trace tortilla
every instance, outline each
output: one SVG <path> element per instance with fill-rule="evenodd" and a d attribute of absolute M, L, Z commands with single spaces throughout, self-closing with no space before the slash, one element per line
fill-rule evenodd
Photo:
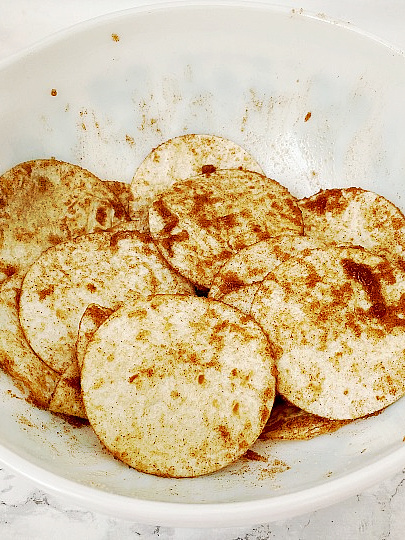
<path fill-rule="evenodd" d="M 333 420 L 315 415 L 307 412 L 281 399 L 276 401 L 272 409 L 270 417 L 259 437 L 262 440 L 308 440 L 326 434 L 335 432 L 343 426 L 351 422 L 350 420 Z"/>
<path fill-rule="evenodd" d="M 234 306 L 246 313 L 250 312 L 252 302 L 261 282 L 268 273 L 291 256 L 308 253 L 312 249 L 318 248 L 324 244 L 316 239 L 289 233 L 276 236 L 256 243 L 241 250 L 229 259 L 220 269 L 214 278 L 208 296 Z"/>
<path fill-rule="evenodd" d="M 251 313 L 271 339 L 280 347 L 276 364 L 278 372 L 277 387 L 280 394 L 291 403 L 308 412 L 332 419 L 354 419 L 382 409 L 400 398 L 405 392 L 405 281 L 403 272 L 384 258 L 372 254 L 361 248 L 327 247 L 315 250 L 300 258 L 291 258 L 277 267 L 263 280 L 253 302 Z"/>
<path fill-rule="evenodd" d="M 82 369 L 82 386 L 84 403 L 89 421 L 102 443 L 119 459 L 140 471 L 162 476 L 179 477 L 193 477 L 218 470 L 240 457 L 256 440 L 268 419 L 274 399 L 275 387 L 273 352 L 266 337 L 258 325 L 248 316 L 220 302 L 203 298 L 181 295 L 159 295 L 132 305 L 126 304 L 109 317 L 94 334 L 87 348 Z"/>
<path fill-rule="evenodd" d="M 90 304 L 84 312 L 80 321 L 76 346 L 76 359 L 79 372 L 80 374 L 83 363 L 84 356 L 87 349 L 87 346 L 94 333 L 98 328 L 114 311 L 111 309 L 95 304 Z"/>
<path fill-rule="evenodd" d="M 27 342 L 19 322 L 18 309 L 18 302 L 21 288 L 22 276 L 15 274 L 1 284 L 0 289 L 0 367 L 13 378 L 16 384 L 23 389 L 29 401 L 42 408 L 47 408 L 60 376 L 45 364 L 33 351 Z"/>
<path fill-rule="evenodd" d="M 51 411 L 66 415 L 77 416 L 83 418 L 87 418 L 82 398 L 81 385 L 81 369 L 87 345 L 95 331 L 113 312 L 113 310 L 99 306 L 95 304 L 91 304 L 86 308 L 80 321 L 76 346 L 76 356 L 75 360 L 66 370 L 61 377 L 53 394 L 49 407 Z"/>
<path fill-rule="evenodd" d="M 193 294 L 194 290 L 188 282 L 169 267 L 156 249 L 153 243 L 148 241 L 146 236 L 134 231 L 120 231 L 118 232 L 102 232 L 79 236 L 69 242 L 62 243 L 48 249 L 31 267 L 24 278 L 20 300 L 20 321 L 28 341 L 35 352 L 53 369 L 62 375 L 75 360 L 75 350 L 80 320 L 88 304 L 97 303 L 116 310 L 122 303 L 140 295 L 145 296 L 156 293 L 170 292 Z"/>
<path fill-rule="evenodd" d="M 87 418 L 82 399 L 81 392 L 80 372 L 76 363 L 72 363 L 62 375 L 56 387 L 51 399 L 49 406 L 49 411 L 65 415 L 76 416 L 82 418 Z"/>
<path fill-rule="evenodd" d="M 187 134 L 167 140 L 149 153 L 136 171 L 131 183 L 132 200 L 130 204 L 130 217 L 139 223 L 141 230 L 147 231 L 149 226 L 148 221 L 148 210 L 155 197 L 169 188 L 176 182 L 201 174 L 207 170 L 211 171 L 217 168 L 241 168 L 263 173 L 262 169 L 250 154 L 237 144 L 227 139 L 218 136 L 199 134 Z"/>
<path fill-rule="evenodd" d="M 303 199 L 298 202 L 303 215 L 305 234 L 312 236 L 329 243 L 340 244 L 344 242 L 361 246 L 398 264 L 405 270 L 405 218 L 401 211 L 392 203 L 380 195 L 357 187 L 323 190 L 310 197 Z"/>
<path fill-rule="evenodd" d="M 258 173 L 233 169 L 235 170 L 219 170 L 213 173 L 191 178 L 174 184 L 171 188 L 156 198 L 149 212 L 150 233 L 158 248 L 170 264 L 197 286 L 209 288 L 220 267 L 237 251 L 266 238 L 280 234 L 288 230 L 300 235 L 303 231 L 301 214 L 295 199 L 281 184 Z"/>
<path fill-rule="evenodd" d="M 10 275 L 16 272 L 24 273 L 46 248 L 84 233 L 107 229 L 119 221 L 128 219 L 124 209 L 119 201 L 102 181 L 88 171 L 78 166 L 52 159 L 39 159 L 17 165 L 0 177 L 0 273 Z"/>

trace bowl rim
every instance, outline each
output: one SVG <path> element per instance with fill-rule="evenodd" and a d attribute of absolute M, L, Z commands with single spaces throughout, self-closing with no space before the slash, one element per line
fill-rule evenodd
<path fill-rule="evenodd" d="M 326 507 L 355 495 L 375 484 L 398 472 L 405 462 L 405 445 L 380 459 L 355 471 L 345 474 L 338 478 L 329 480 L 320 485 L 273 497 L 266 497 L 249 501 L 214 503 L 187 503 L 156 501 L 115 494 L 87 486 L 57 475 L 34 464 L 0 444 L 0 461 L 16 473 L 25 477 L 52 493 L 74 504 L 82 504 L 86 508 L 112 516 L 127 519 L 130 515 L 132 520 L 152 525 L 158 524 L 166 526 L 207 528 L 252 525 L 290 518 Z"/>
<path fill-rule="evenodd" d="M 297 8 L 293 6 L 265 0 L 152 0 L 152 4 L 148 2 L 139 5 L 116 10 L 83 20 L 56 31 L 43 38 L 0 60 L 0 71 L 32 54 L 39 52 L 44 49 L 77 33 L 81 33 L 105 23 L 135 15 L 167 10 L 173 10 L 185 8 L 225 8 L 232 9 L 237 8 L 263 10 L 270 12 L 289 14 L 293 16 L 316 20 L 325 24 L 330 24 L 371 39 L 390 49 L 401 56 L 405 56 L 405 51 L 391 42 L 350 22 L 344 20 L 331 18 L 325 13 L 320 13 L 302 8 Z"/>

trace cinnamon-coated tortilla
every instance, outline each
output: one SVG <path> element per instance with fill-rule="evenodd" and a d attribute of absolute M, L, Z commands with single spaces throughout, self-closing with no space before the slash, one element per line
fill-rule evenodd
<path fill-rule="evenodd" d="M 137 222 L 140 230 L 147 231 L 149 227 L 148 220 L 148 210 L 155 197 L 169 188 L 177 181 L 201 174 L 208 170 L 238 168 L 263 173 L 261 167 L 251 155 L 243 148 L 234 142 L 222 137 L 204 134 L 185 134 L 165 141 L 147 155 L 135 173 L 130 186 L 131 190 L 130 213 L 131 218 Z"/>
<path fill-rule="evenodd" d="M 75 360 L 75 350 L 79 324 L 84 311 L 89 304 L 95 303 L 114 309 L 118 308 L 121 304 L 139 296 L 146 296 L 157 293 L 172 292 L 187 294 L 194 294 L 194 289 L 189 283 L 170 268 L 150 240 L 144 235 L 135 231 L 119 231 L 94 233 L 77 237 L 71 241 L 59 244 L 45 251 L 30 268 L 23 281 L 20 300 L 20 321 L 28 341 L 35 352 L 53 369 L 62 374 Z"/>
<path fill-rule="evenodd" d="M 149 211 L 149 223 L 151 236 L 161 252 L 171 265 L 196 285 L 200 287 L 210 288 L 215 275 L 223 264 L 238 251 L 247 246 L 269 237 L 289 231 L 301 234 L 303 230 L 301 213 L 295 199 L 288 190 L 277 182 L 258 173 L 234 169 L 232 170 L 219 170 L 178 182 L 155 199 Z"/>
<path fill-rule="evenodd" d="M 262 282 L 252 304 L 251 315 L 255 318 L 272 341 L 279 346 L 277 362 L 277 391 L 291 403 L 308 412 L 332 419 L 355 419 L 380 410 L 400 398 L 405 392 L 405 276 L 401 269 L 388 261 L 361 248 L 329 247 L 311 250 L 309 254 L 299 258 L 291 258 L 274 269 Z"/>
<path fill-rule="evenodd" d="M 248 316 L 233 308 L 215 300 L 183 295 L 158 295 L 131 305 L 126 304 L 116 311 L 95 332 L 88 345 L 82 368 L 82 386 L 84 402 L 88 418 L 98 437 L 114 456 L 140 471 L 161 476 L 180 477 L 191 477 L 209 473 L 222 468 L 243 455 L 259 436 L 270 414 L 275 392 L 274 363 L 273 351 L 266 337 L 258 325 Z"/>

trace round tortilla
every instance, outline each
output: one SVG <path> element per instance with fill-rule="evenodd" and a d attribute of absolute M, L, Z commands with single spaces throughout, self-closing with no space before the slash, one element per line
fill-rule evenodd
<path fill-rule="evenodd" d="M 237 459 L 254 443 L 266 423 L 274 400 L 275 386 L 273 353 L 265 335 L 252 318 L 220 302 L 204 298 L 176 295 L 160 295 L 147 300 L 123 306 L 108 318 L 93 335 L 86 352 L 82 370 L 82 389 L 87 416 L 97 435 L 114 456 L 140 471 L 162 476 L 179 477 L 192 477 L 216 471 Z"/>
<path fill-rule="evenodd" d="M 21 273 L 25 272 L 44 250 L 63 241 L 69 240 L 80 234 L 107 229 L 120 221 L 128 219 L 123 206 L 104 183 L 90 172 L 78 166 L 52 159 L 39 159 L 17 165 L 5 173 L 0 178 L 0 275 L 11 275 L 17 271 Z"/>
<path fill-rule="evenodd" d="M 303 230 L 301 214 L 294 197 L 279 183 L 258 173 L 232 169 L 234 170 L 220 170 L 176 183 L 168 190 L 156 198 L 149 212 L 150 234 L 161 252 L 173 267 L 199 287 L 210 288 L 213 278 L 223 264 L 237 251 L 266 238 L 280 234 L 288 230 L 300 235 Z"/>
<path fill-rule="evenodd" d="M 380 195 L 357 187 L 322 190 L 310 197 L 298 201 L 303 217 L 305 234 L 318 238 L 328 243 L 338 244 L 347 243 L 361 246 L 398 264 L 405 270 L 405 218 L 402 212 L 392 203 Z"/>
<path fill-rule="evenodd" d="M 241 147 L 235 143 L 222 137 L 202 134 L 187 134 L 170 139 L 151 151 L 146 157 L 135 173 L 131 183 L 132 199 L 130 203 L 130 217 L 138 223 L 141 230 L 147 231 L 149 226 L 148 221 L 148 210 L 155 197 L 169 188 L 176 182 L 201 174 L 205 171 L 220 168 L 241 168 L 263 173 L 262 169 L 253 157 Z"/>
<path fill-rule="evenodd" d="M 80 236 L 69 242 L 62 243 L 46 250 L 31 267 L 24 278 L 20 300 L 20 321 L 28 341 L 35 352 L 53 369 L 62 374 L 75 360 L 75 350 L 79 324 L 83 313 L 89 304 L 95 303 L 115 309 L 130 298 L 157 293 L 173 292 L 193 295 L 194 291 L 190 283 L 174 272 L 146 236 L 134 231 L 119 231 L 117 232 L 103 232 Z"/>
<path fill-rule="evenodd" d="M 279 347 L 277 362 L 278 377 L 277 384 L 278 392 L 290 402 L 307 412 L 333 419 L 354 419 L 382 409 L 400 398 L 405 392 L 405 286 L 404 273 L 384 258 L 372 254 L 361 248 L 348 248 L 329 247 L 315 250 L 300 258 L 292 258 L 277 267 L 263 281 L 254 299 L 251 313 L 269 336 Z"/>

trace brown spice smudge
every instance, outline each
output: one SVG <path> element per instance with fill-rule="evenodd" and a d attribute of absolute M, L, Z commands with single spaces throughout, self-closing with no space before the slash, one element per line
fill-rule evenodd
<path fill-rule="evenodd" d="M 304 200 L 304 208 L 309 211 L 312 211 L 320 215 L 324 214 L 329 211 L 332 212 L 343 211 L 348 203 L 342 196 L 342 190 L 338 188 L 333 188 L 318 192 L 316 195 Z M 346 191 L 350 191 L 349 187 Z"/>
<path fill-rule="evenodd" d="M 219 425 L 217 428 L 217 430 L 220 434 L 224 440 L 225 442 L 229 442 L 231 438 L 231 435 L 228 429 L 223 425 Z"/>
<path fill-rule="evenodd" d="M 40 291 L 39 292 L 39 298 L 41 301 L 43 300 L 49 295 L 53 294 L 54 290 L 54 285 L 50 285 L 49 287 Z"/>
<path fill-rule="evenodd" d="M 216 172 L 217 168 L 214 165 L 208 164 L 204 165 L 203 164 L 201 171 L 202 169 L 202 174 L 206 174 L 208 175 Z"/>
<path fill-rule="evenodd" d="M 96 212 L 96 220 L 101 226 L 105 226 L 107 221 L 107 213 L 105 208 L 101 207 L 99 207 Z"/>
<path fill-rule="evenodd" d="M 80 376 L 73 376 L 75 377 L 70 377 L 65 379 L 66 384 L 72 388 L 80 392 L 81 390 L 81 381 Z"/>
<path fill-rule="evenodd" d="M 274 460 L 270 466 L 261 470 L 260 475 L 260 480 L 264 480 L 267 478 L 274 478 L 277 474 L 282 473 L 290 469 L 289 465 L 283 461 L 278 459 L 274 459 Z"/>
<path fill-rule="evenodd" d="M 247 450 L 247 451 L 244 455 L 245 458 L 250 460 L 257 461 L 267 462 L 267 458 L 264 456 L 263 456 L 252 450 Z"/>
<path fill-rule="evenodd" d="M 388 306 L 382 293 L 380 280 L 378 275 L 368 266 L 348 259 L 343 259 L 341 263 L 348 277 L 353 279 L 362 285 L 372 305 L 365 314 L 370 317 L 377 318 L 385 327 L 390 328 L 401 326 L 405 326 L 405 319 L 398 314 L 404 315 L 405 307 L 402 298 L 398 305 Z"/>

